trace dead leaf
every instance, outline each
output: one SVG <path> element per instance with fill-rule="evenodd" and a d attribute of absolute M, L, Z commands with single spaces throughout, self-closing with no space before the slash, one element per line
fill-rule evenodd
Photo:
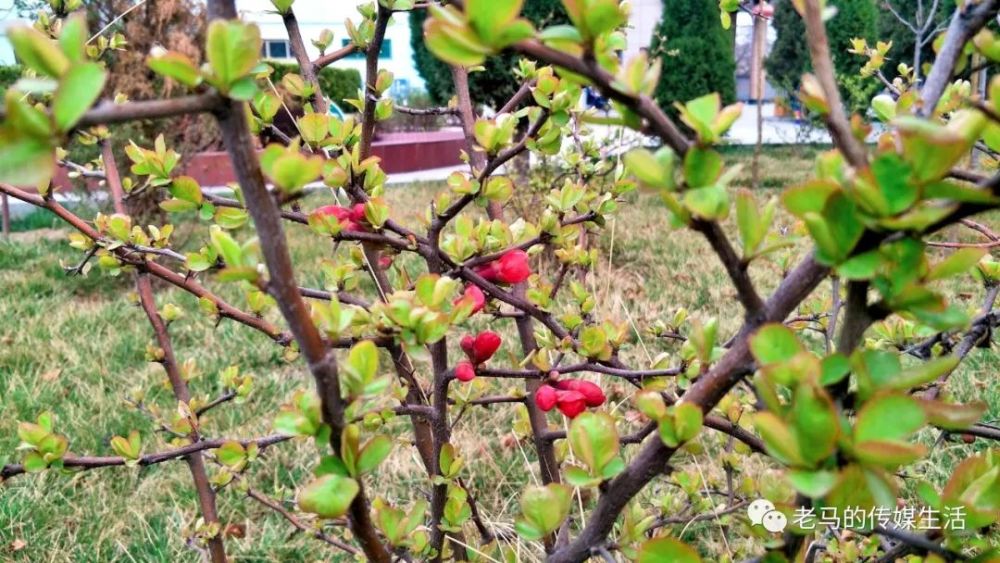
<path fill-rule="evenodd" d="M 56 368 L 46 372 L 41 375 L 41 379 L 44 381 L 49 382 L 53 381 L 57 379 L 61 373 L 61 368 Z"/>
<path fill-rule="evenodd" d="M 17 538 L 10 544 L 10 548 L 12 552 L 16 552 L 24 549 L 28 545 L 25 541 L 19 538 Z"/>

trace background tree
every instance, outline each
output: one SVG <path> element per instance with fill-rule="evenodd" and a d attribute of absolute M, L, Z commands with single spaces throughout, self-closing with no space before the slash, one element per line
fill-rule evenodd
<path fill-rule="evenodd" d="M 732 34 L 721 27 L 718 2 L 711 0 L 665 0 L 662 20 L 652 39 L 651 54 L 663 59 L 663 67 L 671 70 L 661 74 L 654 97 L 662 108 L 672 108 L 674 102 L 690 100 L 708 93 L 719 92 L 725 104 L 735 100 L 735 65 Z"/>
<path fill-rule="evenodd" d="M 828 4 L 836 8 L 836 14 L 828 23 L 830 48 L 837 80 L 849 111 L 863 111 L 879 86 L 874 82 L 861 80 L 858 73 L 864 61 L 848 52 L 853 38 L 863 38 L 872 44 L 879 38 L 879 12 L 874 0 L 831 0 Z M 795 9 L 791 0 L 776 0 L 775 5 L 774 27 L 777 33 L 777 38 L 766 63 L 766 68 L 770 81 L 793 96 L 798 92 L 802 75 L 811 70 L 804 22 Z"/>
<path fill-rule="evenodd" d="M 919 80 L 924 73 L 923 65 L 933 59 L 933 39 L 945 29 L 954 6 L 950 3 L 939 0 L 882 0 L 879 21 L 880 38 L 884 41 L 891 41 L 893 45 L 888 56 L 893 64 L 886 65 L 885 72 L 890 79 L 897 74 L 896 67 L 898 63 L 905 63 L 915 69 L 915 79 Z"/>
<path fill-rule="evenodd" d="M 773 24 L 777 36 L 765 64 L 768 79 L 771 83 L 792 95 L 799 90 L 802 75 L 807 72 L 810 66 L 804 23 L 794 8 L 791 0 L 776 0 L 774 5 L 775 9 Z"/>
<path fill-rule="evenodd" d="M 521 82 L 514 73 L 517 64 L 518 56 L 508 53 L 486 59 L 482 71 L 469 73 L 469 90 L 474 100 L 498 109 L 516 92 Z M 416 10 L 409 13 L 409 21 L 411 28 L 411 41 L 416 67 L 423 78 L 432 101 L 438 104 L 445 104 L 455 94 L 451 68 L 448 64 L 435 57 L 427 48 L 423 39 L 423 26 L 427 16 L 427 10 Z M 554 25 L 567 24 L 569 20 L 560 0 L 527 0 L 524 4 L 521 16 L 529 20 L 539 29 Z"/>

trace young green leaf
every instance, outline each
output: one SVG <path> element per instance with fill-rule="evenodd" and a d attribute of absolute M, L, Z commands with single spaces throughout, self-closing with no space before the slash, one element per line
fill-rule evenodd
<path fill-rule="evenodd" d="M 101 94 L 107 75 L 106 71 L 97 63 L 74 64 L 63 77 L 53 99 L 53 120 L 60 131 L 68 131 L 75 125 Z"/>
<path fill-rule="evenodd" d="M 338 518 L 345 514 L 359 490 L 359 484 L 353 479 L 335 474 L 327 474 L 319 477 L 300 490 L 298 497 L 298 505 L 302 511 L 315 514 L 322 518 Z"/>

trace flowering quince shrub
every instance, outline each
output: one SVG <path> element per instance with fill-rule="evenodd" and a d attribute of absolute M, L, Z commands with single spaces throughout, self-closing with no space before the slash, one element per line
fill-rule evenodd
<path fill-rule="evenodd" d="M 320 59 L 308 60 L 291 0 L 275 0 L 301 71 L 273 84 L 260 60 L 259 29 L 238 20 L 232 0 L 208 0 L 207 62 L 199 68 L 183 55 L 162 50 L 149 55 L 149 68 L 188 90 L 181 98 L 102 101 L 105 49 L 89 42 L 84 17 L 57 3 L 32 27 L 13 27 L 8 36 L 29 74 L 7 93 L 0 135 L 0 192 L 53 212 L 74 229 L 69 243 L 82 254 L 78 274 L 97 264 L 103 275 L 134 277 L 135 300 L 152 329 L 146 358 L 163 366 L 175 401 L 164 410 L 130 399 L 173 437 L 168 445 L 124 427 L 103 453 L 74 451 L 73 434 L 40 404 L 37 419 L 19 424 L 20 462 L 2 467 L 1 477 L 183 461 L 199 498 L 189 541 L 215 562 L 228 560 L 217 495 L 242 495 L 278 512 L 289 524 L 328 544 L 335 558 L 376 561 L 505 560 L 687 562 L 733 559 L 734 553 L 715 553 L 684 531 L 695 518 L 733 521 L 754 498 L 731 478 L 750 455 L 780 474 L 789 494 L 768 495 L 789 524 L 783 533 L 747 526 L 764 561 L 812 560 L 823 549 L 832 560 L 998 558 L 988 539 L 1000 513 L 1000 451 L 982 446 L 952 469 L 942 487 L 922 481 L 910 507 L 963 513 L 964 527 L 929 523 L 919 532 L 882 520 L 841 527 L 794 517 L 801 511 L 889 509 L 902 502 L 902 475 L 912 475 L 939 436 L 1000 439 L 999 429 L 980 421 L 988 405 L 955 402 L 947 389 L 948 378 L 975 347 L 991 347 L 1000 270 L 983 245 L 954 243 L 932 254 L 930 235 L 957 223 L 992 233 L 968 217 L 1000 206 L 1000 176 L 961 169 L 963 158 L 978 144 L 1000 152 L 1000 81 L 980 98 L 955 74 L 972 52 L 996 62 L 1000 51 L 986 24 L 997 16 L 1000 1 L 960 2 L 924 84 L 910 83 L 906 69 L 872 108 L 885 127 L 871 145 L 863 116 L 846 116 L 834 78 L 821 0 L 793 2 L 806 23 L 814 73 L 804 78 L 801 99 L 826 122 L 836 148 L 819 154 L 812 180 L 782 189 L 779 199 L 761 205 L 753 193 L 729 189 L 735 175 L 715 148 L 742 108 L 721 106 L 718 95 L 677 101 L 678 124 L 649 97 L 663 68 L 642 56 L 620 62 L 628 6 L 615 0 L 563 0 L 572 24 L 538 30 L 519 16 L 521 1 L 471 0 L 447 3 L 383 0 L 361 7 L 347 46 L 328 53 L 331 34 L 320 39 Z M 640 186 L 661 195 L 664 228 L 690 229 L 702 236 L 723 266 L 744 315 L 740 329 L 724 335 L 715 320 L 688 321 L 685 310 L 642 331 L 680 343 L 677 352 L 637 366 L 626 362 L 633 326 L 595 314 L 595 295 L 573 277 L 594 267 L 597 250 L 582 243 Z M 454 173 L 415 229 L 398 223 L 384 197 L 386 175 L 371 149 L 375 130 L 397 109 L 386 94 L 394 78 L 378 66 L 378 55 L 393 12 L 429 9 L 424 39 L 432 52 L 452 65 L 457 97 L 447 109 L 464 123 L 469 173 Z M 189 386 L 183 361 L 174 354 L 170 325 L 186 315 L 238 323 L 268 336 L 311 379 L 273 417 L 274 434 L 247 440 L 213 436 L 203 420 L 212 410 L 252 401 L 254 380 L 235 365 L 219 374 L 225 395 L 205 401 Z M 468 407 L 513 408 L 539 479 L 522 485 L 518 514 L 505 528 L 482 518 L 461 449 L 451 440 L 454 426 Z M 179 172 L 180 158 L 162 137 L 151 147 L 125 146 L 130 168 L 117 164 L 108 128 L 133 119 L 163 118 L 199 112 L 216 117 L 238 182 L 229 198 L 210 192 Z M 70 140 L 100 144 L 103 157 L 91 170 L 111 193 L 114 211 L 83 219 L 52 197 L 51 178 Z M 593 116 L 577 105 L 584 84 L 612 99 L 616 126 L 646 133 L 656 146 L 631 149 L 619 160 L 596 157 L 575 135 Z M 519 186 L 501 167 L 525 153 L 561 157 L 572 171 L 547 194 L 537 222 L 509 215 L 508 201 Z M 311 438 L 316 447 L 312 476 L 298 485 L 293 505 L 270 497 L 247 471 L 284 442 Z M 493 118 L 480 117 L 468 92 L 467 71 L 504 50 L 521 54 L 522 88 Z M 331 118 L 316 83 L 317 70 L 357 51 L 368 61 L 356 118 Z M 157 194 L 165 211 L 208 225 L 200 242 L 184 253 L 174 247 L 172 225 L 134 225 L 125 205 L 140 190 Z M 324 290 L 299 286 L 285 235 L 286 227 L 351 250 L 323 263 Z M 749 271 L 788 243 L 772 226 L 780 203 L 810 242 L 804 255 L 790 257 L 771 295 L 762 295 Z M 425 483 L 404 500 L 375 487 L 381 464 L 398 449 L 412 450 L 423 464 Z M 684 468 L 689 454 L 709 447 L 728 478 L 728 489 L 717 499 Z M 305 106 L 294 137 L 255 151 L 253 134 L 270 129 L 287 96 Z M 940 280 L 975 274 L 986 293 L 982 309 L 971 313 L 949 302 Z M 154 278 L 198 297 L 198 312 L 155 303 Z M 852 51 L 869 57 L 862 72 L 876 76 L 889 48 L 858 43 Z M 549 250 L 560 268 L 553 277 L 537 274 L 536 254 Z M 524 384 L 513 396 L 484 394 L 497 379 Z M 819 307 L 807 298 L 829 280 L 830 302 Z M 228 302 L 216 289 L 226 285 L 243 292 L 244 302 Z M 320 198 L 302 200 L 307 185 L 324 184 Z M 661 490 L 665 482 L 681 487 L 681 503 Z M 609 392 L 613 380 L 632 390 L 624 396 Z"/>

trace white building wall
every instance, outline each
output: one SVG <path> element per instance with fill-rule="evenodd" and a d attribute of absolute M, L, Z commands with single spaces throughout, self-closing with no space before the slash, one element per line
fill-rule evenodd
<path fill-rule="evenodd" d="M 310 41 L 316 39 L 324 29 L 328 29 L 335 35 L 328 51 L 333 51 L 341 47 L 344 41 L 350 40 L 345 25 L 346 19 L 352 19 L 357 25 L 362 19 L 356 9 L 357 5 L 370 2 L 370 0 L 296 0 L 293 7 L 309 56 L 314 59 L 320 54 Z M 387 29 L 386 38 L 390 43 L 391 55 L 380 61 L 380 67 L 393 72 L 396 80 L 394 94 L 403 94 L 407 89 L 423 90 L 424 83 L 415 66 L 410 41 L 408 14 L 395 14 Z M 236 0 L 237 8 L 243 20 L 258 23 L 263 40 L 287 40 L 287 34 L 280 15 L 274 13 L 274 8 L 269 0 Z M 356 58 L 345 58 L 333 64 L 334 68 L 353 68 L 358 70 L 364 80 L 365 62 L 362 56 L 356 54 Z M 286 62 L 295 62 L 290 53 Z"/>
<path fill-rule="evenodd" d="M 16 64 L 15 58 L 11 44 L 7 36 L 7 29 L 13 25 L 28 23 L 18 17 L 13 5 L 13 0 L 0 0 L 0 65 L 11 65 Z"/>
<path fill-rule="evenodd" d="M 663 0 L 632 0 L 632 8 L 626 33 L 627 41 L 627 47 L 623 54 L 623 60 L 628 60 L 639 53 L 641 49 L 650 47 L 653 34 L 661 19 L 663 8 Z"/>

